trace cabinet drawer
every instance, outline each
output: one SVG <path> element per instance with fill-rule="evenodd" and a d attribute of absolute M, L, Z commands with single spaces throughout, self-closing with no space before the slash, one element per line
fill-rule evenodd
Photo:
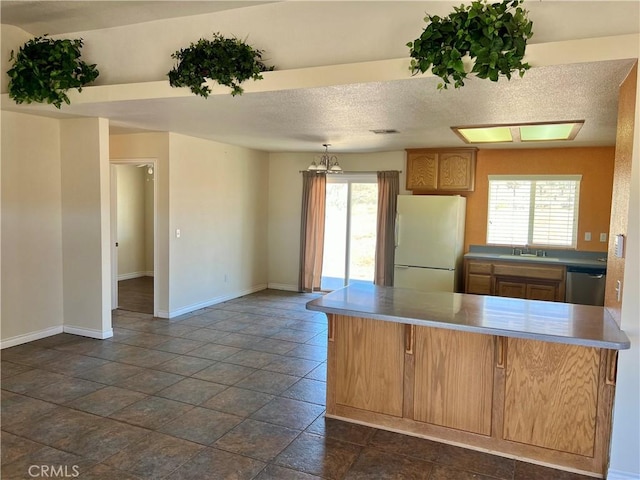
<path fill-rule="evenodd" d="M 468 262 L 468 272 L 474 274 L 492 274 L 492 263 Z"/>
<path fill-rule="evenodd" d="M 564 279 L 565 271 L 565 267 L 541 266 L 521 265 L 514 263 L 502 264 L 494 264 L 493 269 L 494 267 L 493 273 L 496 275 L 516 277 L 522 277 L 560 281 Z"/>

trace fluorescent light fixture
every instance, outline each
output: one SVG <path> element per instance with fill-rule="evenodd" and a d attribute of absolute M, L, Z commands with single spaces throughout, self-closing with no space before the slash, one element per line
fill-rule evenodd
<path fill-rule="evenodd" d="M 574 139 L 584 123 L 584 119 L 577 121 L 547 122 L 521 124 L 501 125 L 487 125 L 456 127 L 451 127 L 454 132 L 466 143 L 495 143 L 518 142 L 563 141 Z"/>

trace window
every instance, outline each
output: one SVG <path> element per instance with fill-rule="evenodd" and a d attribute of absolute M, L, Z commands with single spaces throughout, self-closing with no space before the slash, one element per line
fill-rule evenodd
<path fill-rule="evenodd" d="M 498 175 L 489 177 L 489 187 L 487 243 L 501 245 L 528 245 L 533 246 L 576 247 L 577 237 L 577 230 L 580 175 L 562 176 L 509 176 Z"/>
<path fill-rule="evenodd" d="M 377 178 L 375 174 L 343 174 L 339 175 L 327 175 L 325 226 L 325 234 L 321 283 L 321 290 L 334 290 L 353 283 L 367 283 L 372 284 L 374 279 L 377 211 Z"/>

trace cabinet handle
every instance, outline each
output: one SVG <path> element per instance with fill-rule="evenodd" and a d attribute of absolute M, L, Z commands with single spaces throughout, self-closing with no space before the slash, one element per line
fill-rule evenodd
<path fill-rule="evenodd" d="M 618 350 L 608 350 L 607 355 L 606 376 L 605 383 L 608 385 L 616 385 L 617 366 L 617 362 Z"/>
<path fill-rule="evenodd" d="M 331 314 L 328 319 L 328 340 L 330 341 L 334 341 L 335 329 L 335 315 Z"/>
<path fill-rule="evenodd" d="M 506 348 L 505 337 L 498 336 L 494 338 L 496 338 L 496 342 L 495 346 L 496 350 L 496 367 L 503 369 L 505 368 L 506 360 Z"/>
<path fill-rule="evenodd" d="M 414 348 L 415 325 L 405 324 L 405 354 L 413 354 Z"/>

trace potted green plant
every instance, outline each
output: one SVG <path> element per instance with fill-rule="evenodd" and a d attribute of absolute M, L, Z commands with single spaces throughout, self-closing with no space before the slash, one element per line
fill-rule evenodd
<path fill-rule="evenodd" d="M 17 54 L 11 51 L 10 59 L 13 63 L 12 67 L 7 73 L 9 77 L 8 91 L 10 97 L 18 104 L 35 102 L 52 104 L 59 108 L 63 102 L 69 105 L 70 101 L 66 93 L 69 89 L 74 88 L 81 92 L 83 86 L 95 80 L 99 74 L 95 64 L 90 65 L 80 59 L 83 45 L 82 39 L 50 39 L 47 35 L 29 40 L 18 50 Z"/>
<path fill-rule="evenodd" d="M 242 82 L 249 79 L 258 80 L 263 78 L 261 72 L 273 70 L 273 66 L 269 67 L 262 62 L 262 51 L 254 48 L 243 41 L 236 38 L 226 38 L 218 33 L 213 33 L 213 40 L 201 39 L 189 46 L 174 53 L 172 57 L 179 62 L 168 74 L 171 87 L 189 87 L 194 94 L 207 98 L 211 91 L 206 84 L 206 79 L 211 79 L 231 88 L 231 96 L 243 94 Z"/>
<path fill-rule="evenodd" d="M 513 72 L 517 71 L 521 77 L 530 67 L 528 63 L 523 62 L 527 41 L 532 35 L 532 22 L 528 18 L 528 11 L 520 7 L 524 0 L 504 0 L 500 3 L 489 3 L 485 0 L 477 0 L 466 6 L 454 7 L 454 11 L 444 18 L 434 15 L 427 15 L 424 19 L 428 24 L 418 39 L 406 44 L 410 48 L 411 64 L 410 68 L 413 74 L 430 70 L 444 81 L 438 84 L 438 89 L 446 89 L 452 80 L 455 88 L 463 87 L 468 72 L 480 78 L 498 81 L 500 75 L 510 79 Z M 474 63 L 470 72 L 465 71 L 464 61 L 467 57 Z"/>

